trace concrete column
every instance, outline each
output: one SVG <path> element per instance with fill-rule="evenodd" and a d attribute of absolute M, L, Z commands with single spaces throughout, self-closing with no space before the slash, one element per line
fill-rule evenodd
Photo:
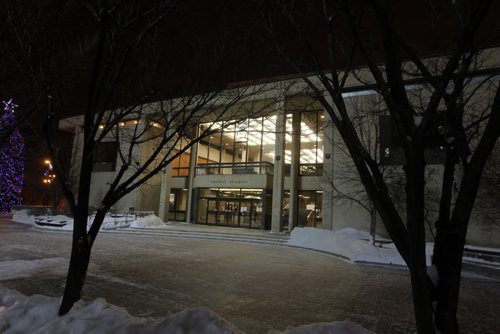
<path fill-rule="evenodd" d="M 187 190 L 188 190 L 188 195 L 186 209 L 186 222 L 191 223 L 195 223 L 195 218 L 193 210 L 194 206 L 193 205 L 193 201 L 198 199 L 194 197 L 194 182 L 196 171 L 196 167 L 198 152 L 198 143 L 195 143 L 191 148 L 190 155 L 189 170 Z"/>
<path fill-rule="evenodd" d="M 286 117 L 284 109 L 284 99 L 280 98 L 276 104 L 277 117 L 276 118 L 276 135 L 275 150 L 274 167 L 273 184 L 272 207 L 271 232 L 275 233 L 280 232 L 282 227 L 281 215 L 282 211 L 284 180 L 285 150 L 285 133 Z"/>
<path fill-rule="evenodd" d="M 329 230 L 333 230 L 333 216 L 334 212 L 333 207 L 333 195 L 334 191 L 333 187 L 334 165 L 334 129 L 329 115 L 324 112 L 326 125 L 324 129 L 324 140 L 323 175 L 323 179 L 322 186 L 323 184 L 322 211 L 322 217 L 323 229 Z"/>
<path fill-rule="evenodd" d="M 160 189 L 159 210 L 158 214 L 160 219 L 161 219 L 165 222 L 168 222 L 170 206 L 171 178 L 172 180 L 172 168 L 170 163 L 164 168 L 163 172 Z M 168 157 L 170 155 L 173 147 L 173 143 L 176 140 L 173 140 L 165 145 L 165 153 Z M 167 131 L 166 135 L 169 136 L 174 132 L 169 126 L 166 130 Z"/>
<path fill-rule="evenodd" d="M 160 192 L 159 216 L 164 222 L 168 221 L 170 205 L 171 182 L 172 174 L 172 168 L 170 164 L 163 170 Z"/>
<path fill-rule="evenodd" d="M 292 130 L 291 157 L 290 180 L 290 195 L 289 210 L 289 231 L 291 232 L 293 228 L 298 226 L 298 208 L 299 204 L 298 199 L 299 191 L 299 180 L 300 158 L 300 147 L 301 115 L 299 111 L 294 111 L 292 117 Z"/>

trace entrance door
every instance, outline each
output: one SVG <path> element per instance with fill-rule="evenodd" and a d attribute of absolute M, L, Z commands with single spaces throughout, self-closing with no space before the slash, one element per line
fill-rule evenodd
<path fill-rule="evenodd" d="M 198 223 L 203 224 L 238 227 L 255 228 L 262 228 L 264 216 L 262 200 L 255 191 L 251 194 L 246 193 L 242 193 L 239 189 L 238 192 L 221 192 L 214 197 L 200 197 L 198 201 Z M 235 196 L 242 196 L 240 197 L 233 197 Z"/>
<path fill-rule="evenodd" d="M 220 218 L 217 202 L 215 199 L 208 199 L 206 221 L 202 223 L 210 224 L 219 224 Z"/>
<path fill-rule="evenodd" d="M 250 200 L 249 200 L 244 199 L 240 200 L 240 211 L 239 222 L 239 226 L 246 227 L 251 227 L 252 220 L 255 220 L 254 216 L 255 214 L 256 213 L 252 211 L 252 202 L 254 201 Z"/>
<path fill-rule="evenodd" d="M 221 204 L 221 205 L 224 209 L 223 213 L 224 215 L 223 223 L 226 225 L 231 226 L 239 226 L 239 212 L 240 204 L 238 200 L 229 200 L 223 199 L 225 200 L 220 200 Z"/>

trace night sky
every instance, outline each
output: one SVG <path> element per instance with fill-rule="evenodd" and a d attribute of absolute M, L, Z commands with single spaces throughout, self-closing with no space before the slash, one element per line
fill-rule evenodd
<path fill-rule="evenodd" d="M 296 36 L 291 35 L 279 16 L 270 7 L 271 1 L 258 1 L 228 0 L 202 1 L 184 0 L 167 16 L 152 36 L 149 49 L 128 64 L 113 103 L 120 105 L 134 102 L 143 89 L 153 89 L 150 100 L 161 99 L 263 78 L 278 78 L 293 75 L 293 71 L 275 51 L 266 33 L 262 19 L 262 13 L 274 17 L 280 40 L 293 52 L 301 52 L 295 43 Z M 42 1 L 21 0 L 12 2 L 0 9 L 0 100 L 13 98 L 19 106 L 19 121 L 27 143 L 27 154 L 25 188 L 28 193 L 44 190 L 41 183 L 45 150 L 39 135 L 40 127 L 46 116 L 42 91 L 49 89 L 54 95 L 57 105 L 57 118 L 81 114 L 86 107 L 87 91 L 98 26 L 79 1 Z M 421 55 L 443 54 L 454 42 L 454 31 L 457 26 L 451 1 L 396 1 L 395 17 L 400 28 L 400 32 Z M 324 26 L 315 1 L 295 1 L 299 21 L 310 38 L 312 47 L 319 55 L 320 62 L 326 66 Z M 500 33 L 500 21 L 495 14 L 500 13 L 500 4 L 495 1 L 491 12 L 481 27 L 480 36 L 475 42 L 484 45 L 498 45 Z M 30 36 L 30 62 L 26 58 L 26 48 L 22 50 L 12 29 L 13 24 L 24 29 L 25 33 Z M 68 162 L 71 135 L 60 133 L 57 138 L 62 160 Z M 335 25 L 339 46 L 348 45 L 350 41 L 344 22 L 340 16 Z M 377 40 L 377 26 L 371 18 L 370 11 L 365 10 L 363 24 L 366 31 L 374 36 L 373 42 L 376 50 Z M 48 64 L 54 69 L 53 73 L 44 73 L 44 80 L 33 81 L 32 69 L 36 70 Z M 144 67 L 142 55 L 155 64 L 154 70 Z M 363 66 L 358 53 L 354 59 L 354 66 Z M 143 84 L 145 73 L 152 73 L 152 79 Z M 124 41 L 134 35 L 133 31 L 122 36 Z M 345 54 L 340 46 L 338 57 L 341 61 Z M 356 5 L 363 6 L 364 1 L 357 1 Z"/>

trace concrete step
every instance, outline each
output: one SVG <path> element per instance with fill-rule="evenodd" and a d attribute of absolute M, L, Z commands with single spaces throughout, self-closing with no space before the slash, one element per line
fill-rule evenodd
<path fill-rule="evenodd" d="M 286 244 L 289 238 L 287 235 L 253 235 L 238 233 L 217 232 L 211 231 L 187 230 L 149 229 L 151 228 L 132 228 L 128 229 L 120 229 L 114 230 L 109 233 L 135 234 L 165 236 L 171 237 L 200 239 L 219 240 L 229 241 L 246 242 L 266 244 Z"/>

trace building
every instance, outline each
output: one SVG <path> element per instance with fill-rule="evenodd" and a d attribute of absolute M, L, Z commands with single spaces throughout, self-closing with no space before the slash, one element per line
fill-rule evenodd
<path fill-rule="evenodd" d="M 264 84 L 267 88 L 241 99 L 224 113 L 215 117 L 208 113 L 190 124 L 189 130 L 177 135 L 169 154 L 178 155 L 169 166 L 146 183 L 120 200 L 114 207 L 115 211 L 152 211 L 165 221 L 176 221 L 210 225 L 262 229 L 277 232 L 290 230 L 294 227 L 311 227 L 332 230 L 350 226 L 363 230 L 376 229 L 377 233 L 384 236 L 385 231 L 366 198 L 351 161 L 319 101 L 313 99 L 302 81 L 291 79 Z M 380 162 L 385 164 L 396 188 L 402 175 L 396 144 L 390 137 L 390 125 L 383 107 L 376 107 L 377 94 L 355 78 L 350 77 L 344 95 L 351 114 L 363 109 L 364 115 L 360 124 L 366 144 Z M 127 147 L 127 142 L 108 137 L 100 145 L 95 157 L 91 199 L 94 206 L 116 174 L 120 163 L 117 151 Z M 77 162 L 82 135 L 77 124 L 81 123 L 80 117 L 61 120 L 60 128 L 74 132 L 73 155 Z M 439 141 L 427 150 L 429 167 L 439 179 L 442 170 Z M 159 122 L 146 118 L 130 118 L 116 125 L 124 129 L 148 122 L 158 131 L 166 131 Z M 153 144 L 146 144 L 139 147 L 134 153 L 138 161 L 146 160 Z M 471 227 L 474 242 L 492 244 L 488 233 L 477 232 Z M 183 147 L 208 129 L 212 131 L 182 153 Z M 416 92 L 423 90 L 418 83 L 413 82 L 406 87 Z M 152 116 L 160 104 L 152 103 L 148 107 Z M 478 81 L 487 74 L 471 74 L 471 78 Z M 370 106 L 370 113 L 366 114 L 366 106 Z"/>

